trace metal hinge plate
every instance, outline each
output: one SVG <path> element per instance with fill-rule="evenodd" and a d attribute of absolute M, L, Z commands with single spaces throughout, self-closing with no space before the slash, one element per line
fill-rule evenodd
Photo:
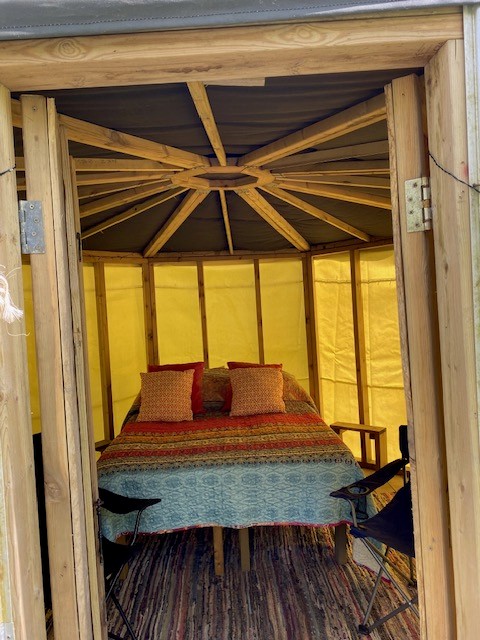
<path fill-rule="evenodd" d="M 31 200 L 27 201 L 21 200 L 19 203 L 19 218 L 20 226 L 21 248 L 23 254 L 41 254 L 45 253 L 45 246 L 42 205 L 41 201 L 37 201 Z"/>
<path fill-rule="evenodd" d="M 430 182 L 427 176 L 405 181 L 406 218 L 408 232 L 426 231 L 432 228 L 432 212 L 430 196 Z"/>

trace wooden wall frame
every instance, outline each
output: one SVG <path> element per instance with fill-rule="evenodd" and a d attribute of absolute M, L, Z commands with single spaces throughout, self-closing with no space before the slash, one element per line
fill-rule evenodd
<path fill-rule="evenodd" d="M 447 146 L 442 140 L 444 133 L 455 152 L 454 162 L 465 159 L 461 145 L 466 136 L 463 126 L 466 115 L 458 96 L 464 91 L 464 83 L 456 84 L 457 94 L 452 93 L 448 84 L 458 77 L 464 79 L 461 59 L 463 28 L 461 11 L 446 10 L 424 14 L 406 12 L 396 16 L 308 23 L 122 35 L 0 42 L 0 80 L 12 91 L 31 91 L 45 89 L 162 83 L 249 77 L 320 73 L 327 68 L 329 73 L 394 68 L 401 69 L 426 67 L 432 84 L 429 88 L 430 139 L 436 159 L 448 165 Z M 469 534 L 474 541 L 480 538 L 479 499 L 478 422 L 473 429 L 475 371 L 472 361 L 475 346 L 471 320 L 471 281 L 461 280 L 467 272 L 471 274 L 471 255 L 464 240 L 470 237 L 465 227 L 469 219 L 468 199 L 459 206 L 459 192 L 450 187 L 445 174 L 432 165 L 432 191 L 439 208 L 440 222 L 434 224 L 439 299 L 444 400 L 449 451 L 448 471 L 451 484 L 450 507 L 457 520 L 452 533 L 454 556 L 454 579 L 457 601 L 449 623 L 435 638 L 428 628 L 422 627 L 422 640 L 474 640 L 477 636 L 476 621 L 479 572 L 474 577 L 469 569 L 478 566 L 478 550 L 468 544 L 473 556 L 461 549 L 461 525 L 471 523 Z M 457 233 L 452 233 L 443 222 L 449 206 L 456 214 L 453 224 Z M 466 450 L 456 437 L 455 425 L 466 434 L 471 449 Z M 11 455 L 25 456 L 22 444 L 17 441 Z M 28 586 L 20 584 L 22 597 L 29 597 Z M 14 104 L 13 121 L 17 127 L 20 117 Z M 67 636 L 58 635 L 59 640 L 72 640 L 71 627 Z M 434 450 L 429 458 L 442 457 L 441 450 Z M 453 129 L 444 118 L 452 112 Z M 32 638 L 18 630 L 19 640 Z M 421 538 L 421 551 L 427 550 L 427 543 Z M 457 319 L 459 324 L 447 323 L 450 317 Z M 439 612 L 428 610 L 426 618 Z M 453 305 L 459 294 L 461 305 Z M 461 488 L 472 489 L 468 496 Z M 444 269 L 445 263 L 449 265 L 448 275 Z M 450 367 L 457 367 L 455 377 Z M 466 505 L 475 507 L 467 512 Z M 31 506 L 26 506 L 31 517 Z"/>

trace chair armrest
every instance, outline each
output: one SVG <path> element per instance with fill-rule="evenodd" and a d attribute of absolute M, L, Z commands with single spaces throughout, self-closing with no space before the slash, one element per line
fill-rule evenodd
<path fill-rule="evenodd" d="M 402 458 L 391 462 L 386 465 L 369 476 L 361 480 L 341 488 L 331 493 L 331 497 L 341 498 L 350 500 L 371 494 L 375 490 L 390 481 L 398 472 L 404 468 L 408 461 Z"/>

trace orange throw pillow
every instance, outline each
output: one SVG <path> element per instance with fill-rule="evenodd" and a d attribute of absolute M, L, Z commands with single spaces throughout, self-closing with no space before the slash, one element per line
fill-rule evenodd
<path fill-rule="evenodd" d="M 147 373 L 141 373 L 141 403 L 137 421 L 169 422 L 176 422 L 192 420 L 193 416 L 191 401 L 194 369 L 184 371 L 163 371 Z"/>
<path fill-rule="evenodd" d="M 240 368 L 232 370 L 230 374 L 232 389 L 232 402 L 230 416 L 236 416 L 253 415 L 269 413 L 285 413 L 285 404 L 283 400 L 283 378 L 281 370 L 274 368 L 257 367 L 253 368 Z"/>
<path fill-rule="evenodd" d="M 282 369 L 282 364 L 265 364 L 242 362 L 231 361 L 227 363 L 229 370 L 241 368 L 267 368 Z M 231 407 L 232 397 L 232 387 L 229 383 L 225 391 L 225 397 L 224 404 L 221 411 L 230 411 Z"/>
<path fill-rule="evenodd" d="M 205 364 L 204 362 L 194 362 L 192 363 L 171 364 L 163 365 L 148 365 L 148 372 L 167 371 L 184 371 L 192 369 L 194 370 L 194 374 L 191 398 L 191 406 L 194 414 L 203 413 L 204 409 L 202 397 L 202 381 Z"/>

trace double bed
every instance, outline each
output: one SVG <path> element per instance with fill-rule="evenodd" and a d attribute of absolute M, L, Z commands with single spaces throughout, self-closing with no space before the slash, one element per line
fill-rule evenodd
<path fill-rule="evenodd" d="M 331 491 L 362 478 L 363 473 L 350 451 L 337 435 L 323 421 L 310 397 L 290 374 L 282 371 L 285 412 L 238 416 L 232 416 L 223 410 L 229 386 L 229 370 L 221 368 L 205 370 L 202 382 L 204 413 L 189 421 L 175 422 L 137 421 L 142 398 L 137 397 L 124 422 L 121 432 L 103 452 L 98 462 L 99 486 L 123 495 L 161 498 L 162 502 L 143 513 L 140 531 L 144 533 L 156 534 L 194 527 L 235 528 L 242 530 L 259 525 L 281 525 L 340 526 L 350 520 L 348 504 L 330 497 Z M 111 516 L 102 518 L 103 534 L 113 540 L 131 530 L 134 521 L 127 516 Z"/>

